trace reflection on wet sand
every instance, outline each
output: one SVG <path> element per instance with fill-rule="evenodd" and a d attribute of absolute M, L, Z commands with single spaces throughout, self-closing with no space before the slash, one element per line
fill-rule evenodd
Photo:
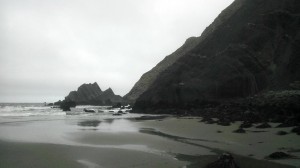
<path fill-rule="evenodd" d="M 87 127 L 98 127 L 100 125 L 101 121 L 97 120 L 84 120 L 86 121 L 82 121 L 78 122 L 78 126 Z"/>

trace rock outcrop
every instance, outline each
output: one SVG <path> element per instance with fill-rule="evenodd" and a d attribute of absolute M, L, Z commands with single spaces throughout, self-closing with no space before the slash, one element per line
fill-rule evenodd
<path fill-rule="evenodd" d="M 68 96 L 65 97 L 65 101 L 69 102 L 70 101 L 74 102 L 78 105 L 112 105 L 118 103 L 122 103 L 123 101 L 122 97 L 118 95 L 115 95 L 112 89 L 110 88 L 104 91 L 102 91 L 97 83 L 96 82 L 92 84 L 84 84 L 80 86 L 77 90 L 78 91 L 71 91 Z"/>
<path fill-rule="evenodd" d="M 156 109 L 164 109 L 177 108 L 175 109 L 195 108 L 209 102 L 221 102 L 251 96 L 265 91 L 290 89 L 291 84 L 296 83 L 300 80 L 300 4 L 298 0 L 236 0 L 229 7 L 222 12 L 197 40 L 197 42 L 184 52 L 168 66 L 156 74 L 156 77 L 145 87 L 143 93 L 138 97 L 134 106 L 134 111 L 150 112 Z"/>

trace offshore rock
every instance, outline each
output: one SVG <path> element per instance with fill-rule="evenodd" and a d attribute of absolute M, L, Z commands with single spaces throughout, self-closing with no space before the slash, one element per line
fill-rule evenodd
<path fill-rule="evenodd" d="M 119 103 L 123 103 L 123 99 L 121 96 L 117 95 L 116 96 L 111 88 L 110 88 L 104 91 L 102 91 L 97 83 L 96 82 L 92 84 L 91 83 L 82 85 L 76 90 L 78 91 L 71 91 L 68 96 L 66 96 L 64 101 L 69 102 L 74 102 L 78 105 L 113 105 Z"/>

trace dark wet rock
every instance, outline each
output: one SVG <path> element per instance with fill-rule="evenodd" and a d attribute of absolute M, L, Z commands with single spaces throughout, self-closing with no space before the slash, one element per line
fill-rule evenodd
<path fill-rule="evenodd" d="M 300 135 L 300 126 L 296 127 L 291 130 L 291 132 L 296 133 L 299 135 Z"/>
<path fill-rule="evenodd" d="M 257 126 L 255 127 L 257 128 L 263 129 L 266 128 L 271 128 L 272 126 L 266 122 L 261 124 Z"/>
<path fill-rule="evenodd" d="M 273 159 L 285 159 L 293 157 L 292 156 L 284 152 L 275 152 L 271 154 L 268 156 L 268 158 Z"/>
<path fill-rule="evenodd" d="M 78 126 L 89 127 L 95 127 L 100 126 L 98 125 L 102 122 L 98 120 L 87 120 L 85 121 L 78 122 Z"/>
<path fill-rule="evenodd" d="M 45 106 L 53 106 L 55 104 L 53 103 L 49 103 Z"/>
<path fill-rule="evenodd" d="M 109 88 L 104 91 L 102 91 L 97 83 L 96 82 L 92 84 L 91 83 L 87 84 L 83 84 L 76 90 L 78 91 L 71 91 L 68 96 L 65 97 L 65 101 L 72 101 L 76 102 L 77 105 L 113 105 L 117 103 L 122 103 L 124 102 L 121 96 L 117 95 L 116 96 L 111 88 Z"/>
<path fill-rule="evenodd" d="M 249 128 L 253 126 L 251 122 L 243 122 L 240 126 L 240 128 Z"/>
<path fill-rule="evenodd" d="M 113 105 L 112 108 L 121 108 L 122 104 L 121 103 L 117 103 Z"/>
<path fill-rule="evenodd" d="M 210 121 L 206 121 L 205 124 L 215 124 L 217 122 L 213 120 L 208 120 Z"/>
<path fill-rule="evenodd" d="M 279 131 L 275 134 L 280 135 L 286 135 L 289 134 L 285 131 Z"/>
<path fill-rule="evenodd" d="M 55 102 L 54 103 L 55 106 L 60 106 L 62 102 L 60 99 L 59 101 Z"/>
<path fill-rule="evenodd" d="M 288 119 L 287 119 L 282 123 L 277 126 L 277 128 L 291 127 L 298 126 L 299 125 L 299 121 L 296 120 L 298 119 L 292 118 Z"/>
<path fill-rule="evenodd" d="M 121 110 L 120 111 L 119 109 L 118 114 L 127 114 Z"/>
<path fill-rule="evenodd" d="M 161 115 L 162 116 L 143 116 L 134 118 L 134 120 L 138 120 L 142 121 L 147 120 L 159 120 L 167 118 L 169 116 L 165 116 Z"/>
<path fill-rule="evenodd" d="M 226 119 L 221 119 L 223 120 L 219 120 L 217 123 L 218 125 L 225 126 L 230 126 L 231 124 L 230 120 Z"/>
<path fill-rule="evenodd" d="M 219 158 L 218 160 L 206 166 L 206 168 L 239 168 L 239 167 L 234 160 L 233 156 L 231 154 L 227 153 L 223 153 Z"/>
<path fill-rule="evenodd" d="M 76 107 L 76 102 L 72 101 L 67 101 L 65 100 L 60 103 L 60 108 L 64 111 L 71 111 L 70 107 L 71 108 L 72 107 Z"/>
<path fill-rule="evenodd" d="M 205 124 L 213 124 L 217 122 L 215 121 L 211 118 L 204 118 L 201 120 L 201 122 L 205 122 Z"/>
<path fill-rule="evenodd" d="M 242 128 L 238 128 L 238 129 L 232 132 L 236 133 L 246 133 L 246 131 Z"/>
<path fill-rule="evenodd" d="M 97 112 L 93 109 L 90 109 L 84 108 L 84 112 L 90 113 L 94 113 Z"/>

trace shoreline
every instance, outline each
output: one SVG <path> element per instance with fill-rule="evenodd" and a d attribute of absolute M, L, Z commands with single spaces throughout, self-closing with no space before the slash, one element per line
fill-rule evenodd
<path fill-rule="evenodd" d="M 68 118 L 49 120 L 45 121 L 41 120 L 14 123 L 13 121 L 9 123 L 1 123 L 0 127 L 0 131 L 11 131 L 10 135 L 0 134 L 0 145 L 2 150 L 0 153 L 0 163 L 6 163 L 6 167 L 19 167 L 15 165 L 16 159 L 26 163 L 37 164 L 34 160 L 26 161 L 37 157 L 44 157 L 54 161 L 58 160 L 69 167 L 83 166 L 90 167 L 123 167 L 131 167 L 137 163 L 136 167 L 202 167 L 216 160 L 221 153 L 228 152 L 234 156 L 235 160 L 239 166 L 244 168 L 251 167 L 277 167 L 279 168 L 300 166 L 300 159 L 266 160 L 264 157 L 273 152 L 278 151 L 286 151 L 294 149 L 293 155 L 299 158 L 300 140 L 299 136 L 290 133 L 284 136 L 275 135 L 277 128 L 269 128 L 265 130 L 268 132 L 254 132 L 255 128 L 246 129 L 247 133 L 243 134 L 232 133 L 233 130 L 237 128 L 240 123 L 236 122 L 230 126 L 222 126 L 215 124 L 204 124 L 199 117 L 152 117 L 143 117 L 100 119 L 95 116 L 87 117 Z M 48 134 L 52 137 L 47 139 L 42 131 L 46 126 L 48 129 Z M 122 160 L 122 165 L 116 166 L 114 162 Z M 41 161 L 41 163 L 49 163 L 46 161 Z M 21 131 L 23 135 L 18 135 Z M 218 130 L 223 133 L 217 133 Z M 30 132 L 36 132 L 31 135 Z"/>

